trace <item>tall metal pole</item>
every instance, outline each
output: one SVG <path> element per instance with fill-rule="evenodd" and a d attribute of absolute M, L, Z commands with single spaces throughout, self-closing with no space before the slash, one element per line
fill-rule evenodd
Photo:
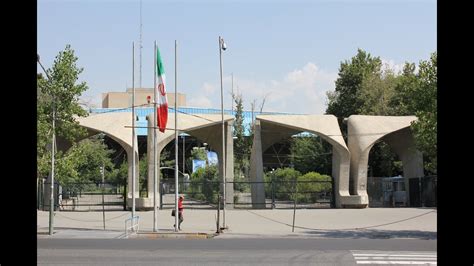
<path fill-rule="evenodd" d="M 182 134 L 183 144 L 183 149 L 182 151 L 183 155 L 182 153 L 183 161 L 183 171 L 182 169 L 183 176 L 184 178 L 185 168 L 185 136 L 186 135 Z"/>
<path fill-rule="evenodd" d="M 103 229 L 105 230 L 105 203 L 104 199 L 105 187 L 104 179 L 105 171 L 105 165 L 103 164 L 101 169 L 102 179 L 102 197 L 103 221 Z"/>
<path fill-rule="evenodd" d="M 178 115 L 177 108 L 177 40 L 175 40 L 175 98 L 175 102 L 174 106 L 175 110 L 175 210 L 176 208 L 175 215 L 175 232 L 179 231 L 178 230 L 179 224 L 178 217 L 179 219 L 178 200 L 178 193 L 179 189 L 178 185 L 178 129 L 177 125 L 178 121 L 177 119 Z"/>
<path fill-rule="evenodd" d="M 157 230 L 157 205 L 156 201 L 157 189 L 157 147 L 156 142 L 157 114 L 156 116 L 157 108 L 157 104 L 158 96 L 156 87 L 157 67 L 157 46 L 155 40 L 154 45 L 154 100 L 154 117 L 153 140 L 153 194 L 153 231 L 156 232 Z"/>
<path fill-rule="evenodd" d="M 233 115 L 233 111 L 234 97 L 233 82 L 233 72 L 232 75 L 232 85 L 231 89 L 232 87 L 231 91 L 232 95 L 231 95 L 232 97 L 231 100 L 232 98 L 231 103 L 231 115 Z"/>
<path fill-rule="evenodd" d="M 49 231 L 49 235 L 53 235 L 54 227 L 54 176 L 55 170 L 54 172 L 55 164 L 55 146 L 56 148 L 55 141 L 55 96 L 53 92 L 52 99 L 52 141 L 51 148 L 52 146 L 51 157 L 51 184 L 50 189 L 51 187 L 50 196 L 50 200 Z M 48 82 L 50 86 L 52 85 L 52 81 L 49 75 L 41 63 L 39 53 L 37 56 L 37 60 L 41 67 L 45 73 L 48 79 Z"/>
<path fill-rule="evenodd" d="M 135 98 L 134 67 L 134 42 L 132 42 L 132 220 L 135 215 L 136 204 L 135 201 L 135 189 L 136 179 L 135 158 L 135 127 L 134 129 L 135 121 L 134 107 L 135 105 Z"/>
<path fill-rule="evenodd" d="M 55 154 L 56 145 L 55 132 L 55 98 L 53 94 L 52 111 L 52 148 L 51 169 L 51 183 L 50 204 L 50 218 L 49 231 L 49 235 L 53 235 L 54 217 L 54 208 L 55 204 L 54 199 L 54 184 Z"/>
<path fill-rule="evenodd" d="M 220 68 L 220 72 L 221 94 L 221 106 L 222 138 L 222 155 L 223 177 L 223 227 L 225 227 L 225 219 L 226 199 L 226 165 L 225 142 L 225 127 L 224 118 L 223 97 L 223 90 L 222 69 L 222 58 L 223 40 L 220 35 L 219 38 L 219 48 Z"/>
<path fill-rule="evenodd" d="M 139 83 L 139 88 L 142 88 L 142 46 L 143 48 L 142 43 L 142 1 L 140 0 L 140 45 L 140 66 Z"/>

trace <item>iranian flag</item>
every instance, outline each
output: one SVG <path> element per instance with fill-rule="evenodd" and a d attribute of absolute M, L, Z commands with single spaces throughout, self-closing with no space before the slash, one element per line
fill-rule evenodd
<path fill-rule="evenodd" d="M 159 130 L 164 133 L 166 127 L 168 116 L 168 106 L 166 94 L 165 83 L 165 73 L 162 61 L 159 50 L 157 47 L 157 68 L 158 82 L 155 89 L 156 90 L 155 97 L 155 101 L 158 105 L 157 110 L 157 122 Z"/>

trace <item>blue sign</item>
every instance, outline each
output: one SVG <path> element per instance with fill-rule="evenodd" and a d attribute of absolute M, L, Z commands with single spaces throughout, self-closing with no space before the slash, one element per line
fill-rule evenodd
<path fill-rule="evenodd" d="M 194 159 L 192 162 L 193 166 L 192 164 L 193 173 L 194 172 L 198 169 L 201 168 L 205 168 L 206 166 L 206 161 L 204 160 L 198 160 Z"/>
<path fill-rule="evenodd" d="M 209 164 L 210 165 L 216 165 L 218 164 L 218 160 L 217 153 L 215 152 L 209 151 L 207 152 L 207 156 Z"/>

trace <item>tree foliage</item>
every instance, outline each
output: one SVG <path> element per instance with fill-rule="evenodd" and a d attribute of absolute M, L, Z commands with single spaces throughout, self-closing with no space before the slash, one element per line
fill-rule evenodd
<path fill-rule="evenodd" d="M 381 66 L 381 61 L 379 57 L 373 57 L 368 53 L 363 50 L 358 49 L 357 55 L 353 57 L 348 61 L 342 62 L 339 71 L 339 76 L 336 82 L 335 91 L 327 94 L 329 102 L 326 112 L 328 114 L 333 114 L 341 120 L 353 114 L 357 114 L 364 103 L 358 96 L 364 79 L 372 74 L 376 74 L 380 72 Z"/>
<path fill-rule="evenodd" d="M 219 181 L 217 165 L 209 165 L 208 167 L 202 168 L 197 169 L 191 176 L 190 192 L 193 198 L 200 200 L 205 200 L 212 203 L 217 203 L 218 196 L 219 192 Z"/>
<path fill-rule="evenodd" d="M 43 177 L 47 175 L 49 171 L 51 158 L 47 146 L 51 144 L 52 134 L 52 114 L 54 104 L 56 122 L 55 129 L 57 137 L 72 141 L 85 134 L 85 129 L 81 128 L 78 123 L 74 118 L 76 116 L 86 116 L 87 112 L 78 105 L 79 96 L 88 89 L 85 82 L 77 83 L 79 76 L 83 69 L 76 66 L 77 58 L 69 45 L 67 45 L 64 51 L 58 53 L 51 69 L 46 69 L 46 78 L 41 74 L 37 75 L 37 125 L 38 129 L 37 134 L 37 152 L 38 174 Z M 62 153 L 58 153 L 59 160 Z"/>
<path fill-rule="evenodd" d="M 236 110 L 234 124 L 234 153 L 235 167 L 234 167 L 237 179 L 239 179 L 243 171 L 244 173 L 248 172 L 249 164 L 249 160 L 251 149 L 252 141 L 251 137 L 245 137 L 245 130 L 243 118 L 243 102 L 242 95 L 234 95 L 233 99 L 234 98 L 236 106 Z"/>
<path fill-rule="evenodd" d="M 391 69 L 387 69 L 378 73 L 369 73 L 362 81 L 360 89 L 357 93 L 357 97 L 361 104 L 356 114 L 367 115 L 383 115 L 388 116 L 397 114 L 391 104 L 392 99 L 395 95 L 395 91 L 399 78 L 395 75 Z"/>
<path fill-rule="evenodd" d="M 291 143 L 290 151 L 293 165 L 296 170 L 302 173 L 314 172 L 323 173 L 331 173 L 332 157 L 332 148 L 330 144 L 322 140 L 319 136 L 312 135 L 310 136 L 300 136 L 292 138 Z"/>
<path fill-rule="evenodd" d="M 297 202 L 306 203 L 311 203 L 315 202 L 323 195 L 325 196 L 332 193 L 332 181 L 330 176 L 326 175 L 322 175 L 316 172 L 309 172 L 298 178 L 297 192 L 296 197 Z"/>
<path fill-rule="evenodd" d="M 114 151 L 110 149 L 104 144 L 102 139 L 96 138 L 91 138 L 76 143 L 62 156 L 58 156 L 56 173 L 57 179 L 60 183 L 89 182 L 101 182 L 102 180 L 101 167 L 105 167 L 104 177 L 105 181 L 116 181 L 116 179 L 118 172 L 115 168 L 115 166 L 110 157 L 110 156 Z"/>
<path fill-rule="evenodd" d="M 436 52 L 431 55 L 429 60 L 422 60 L 419 64 L 419 71 L 415 75 L 413 65 L 407 64 L 403 74 L 404 78 L 403 81 L 397 89 L 398 96 L 396 104 L 400 105 L 401 113 L 412 115 L 416 115 L 418 119 L 411 127 L 414 133 L 415 141 L 417 147 L 426 157 L 425 167 L 428 172 L 437 173 L 437 54 Z"/>

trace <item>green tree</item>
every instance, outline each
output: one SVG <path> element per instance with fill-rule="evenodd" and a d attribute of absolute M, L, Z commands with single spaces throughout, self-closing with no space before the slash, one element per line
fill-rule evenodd
<path fill-rule="evenodd" d="M 339 76 L 336 81 L 335 92 L 327 92 L 328 100 L 328 106 L 326 112 L 328 114 L 332 114 L 339 118 L 340 123 L 344 117 L 345 118 L 353 114 L 357 114 L 363 105 L 363 100 L 358 97 L 359 92 L 363 82 L 366 77 L 372 74 L 380 73 L 381 67 L 381 61 L 379 57 L 373 57 L 368 53 L 363 50 L 359 49 L 356 56 L 355 56 L 349 61 L 342 62 L 339 71 Z"/>
<path fill-rule="evenodd" d="M 211 165 L 204 168 L 200 168 L 195 171 L 191 176 L 190 193 L 193 198 L 200 200 L 205 200 L 212 203 L 217 203 L 217 199 L 219 192 L 219 183 L 218 170 L 216 165 Z"/>
<path fill-rule="evenodd" d="M 402 80 L 397 88 L 397 95 L 392 104 L 399 106 L 399 112 L 404 115 L 416 115 L 418 119 L 411 127 L 414 133 L 415 141 L 417 148 L 425 155 L 425 168 L 428 172 L 437 174 L 437 54 L 435 51 L 431 56 L 429 60 L 425 60 L 420 61 L 418 73 L 415 74 L 415 68 L 413 64 L 406 64 L 405 67 Z"/>
<path fill-rule="evenodd" d="M 78 123 L 74 118 L 76 116 L 82 117 L 87 115 L 86 111 L 79 106 L 78 102 L 79 96 L 88 89 L 87 84 L 83 82 L 76 84 L 80 73 L 84 70 L 76 66 L 77 58 L 69 45 L 67 45 L 64 51 L 61 51 L 56 58 L 51 69 L 46 69 L 47 75 L 51 80 L 45 78 L 42 74 L 37 75 L 37 125 L 38 129 L 37 134 L 37 153 L 38 175 L 43 177 L 49 174 L 51 155 L 47 148 L 48 144 L 50 145 L 52 137 L 52 118 L 53 102 L 55 109 L 56 116 L 55 120 L 56 122 L 55 129 L 57 138 L 62 138 L 71 142 L 80 137 L 85 135 L 85 129 L 81 128 Z M 59 159 L 62 153 L 57 153 Z"/>
<path fill-rule="evenodd" d="M 236 178 L 236 182 L 242 176 L 242 172 L 246 172 L 249 167 L 249 161 L 251 145 L 251 139 L 245 136 L 245 129 L 243 121 L 243 102 L 242 95 L 234 95 L 233 99 L 234 98 L 236 106 L 236 111 L 234 123 L 234 137 L 237 137 L 234 141 L 234 155 L 235 165 L 234 170 Z"/>
<path fill-rule="evenodd" d="M 207 160 L 207 155 L 206 150 L 200 148 L 196 148 L 191 151 L 191 158 L 195 160 Z"/>
<path fill-rule="evenodd" d="M 110 157 L 110 156 L 114 151 L 110 149 L 103 143 L 103 139 L 95 138 L 86 139 L 77 143 L 73 144 L 72 148 L 67 151 L 64 156 L 60 157 L 58 160 L 57 180 L 62 183 L 79 182 L 101 182 L 102 178 L 101 169 L 104 165 L 105 167 L 104 177 L 105 181 L 114 181 L 117 175 L 117 171 L 115 171 L 115 166 Z"/>
<path fill-rule="evenodd" d="M 396 154 L 392 150 L 389 145 L 382 141 L 379 141 L 372 147 L 369 154 L 368 171 L 368 176 L 375 177 L 388 177 L 395 176 L 403 172 L 401 162 Z"/>
<path fill-rule="evenodd" d="M 292 138 L 290 150 L 291 154 L 292 162 L 296 170 L 302 173 L 314 172 L 325 173 L 331 173 L 332 157 L 332 146 L 326 142 L 322 140 L 319 136 L 312 135 L 310 136 L 300 136 Z"/>
<path fill-rule="evenodd" d="M 357 93 L 357 97 L 361 105 L 357 111 L 357 114 L 366 115 L 384 115 L 386 116 L 398 114 L 391 104 L 392 99 L 395 94 L 395 89 L 398 84 L 399 77 L 395 75 L 391 69 L 387 69 L 378 73 L 369 73 L 362 81 L 360 89 Z"/>

